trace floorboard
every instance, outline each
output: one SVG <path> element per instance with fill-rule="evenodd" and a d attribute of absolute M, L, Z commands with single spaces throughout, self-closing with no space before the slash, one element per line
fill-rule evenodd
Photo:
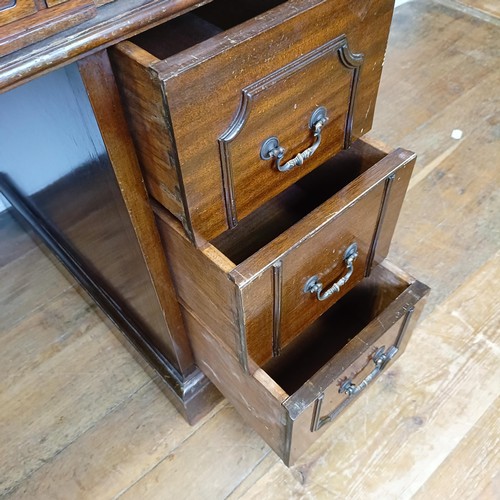
<path fill-rule="evenodd" d="M 113 498 L 126 491 L 160 463 L 168 458 L 188 438 L 199 431 L 204 422 L 211 419 L 226 403 L 220 404 L 196 426 L 192 427 L 182 418 L 153 381 L 149 381 L 117 406 L 49 462 L 25 480 L 15 492 L 15 498 L 32 499 L 42 499 Z"/>
<path fill-rule="evenodd" d="M 455 448 L 415 494 L 415 500 L 460 498 L 465 500 L 470 499 L 496 499 L 500 490 L 500 419 L 498 418 L 500 410 L 500 397 L 495 402 L 474 425 Z"/>

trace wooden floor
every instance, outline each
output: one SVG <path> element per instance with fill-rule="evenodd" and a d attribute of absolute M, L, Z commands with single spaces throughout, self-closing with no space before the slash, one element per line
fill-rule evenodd
<path fill-rule="evenodd" d="M 121 344 L 112 330 L 82 293 L 9 217 L 0 217 L 0 494 L 13 498 L 46 499 L 105 499 L 123 496 L 128 499 L 296 499 L 377 498 L 388 499 L 500 499 L 499 421 L 500 363 L 500 196 L 500 36 L 499 3 L 492 0 L 431 1 L 419 0 L 402 5 L 396 12 L 372 137 L 416 150 L 420 157 L 402 213 L 389 258 L 433 287 L 422 319 L 405 354 L 331 428 L 294 467 L 287 469 L 254 432 L 248 429 L 225 400 L 194 428 L 185 423 L 148 375 Z M 462 130 L 462 139 L 451 138 L 454 130 Z"/>

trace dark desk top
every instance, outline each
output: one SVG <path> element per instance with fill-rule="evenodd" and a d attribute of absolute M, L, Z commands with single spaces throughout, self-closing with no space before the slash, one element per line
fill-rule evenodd
<path fill-rule="evenodd" d="M 179 14 L 205 4 L 211 0 L 116 0 L 113 2 L 99 7 L 95 16 L 80 24 L 0 58 L 0 92 L 8 90 L 40 75 L 102 49 L 147 29 Z"/>

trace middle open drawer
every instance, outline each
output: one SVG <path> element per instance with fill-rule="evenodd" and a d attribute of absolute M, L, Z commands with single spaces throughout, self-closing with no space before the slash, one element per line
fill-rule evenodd
<path fill-rule="evenodd" d="M 370 272 L 386 256 L 415 161 L 414 153 L 399 148 L 389 153 L 359 139 L 349 150 L 340 153 L 254 212 L 236 227 L 197 249 L 190 242 L 178 221 L 160 206 L 155 205 L 160 233 L 172 270 L 181 303 L 197 320 L 223 342 L 244 367 L 261 365 L 276 355 L 301 332 Z M 255 364 L 247 363 L 249 356 Z"/>

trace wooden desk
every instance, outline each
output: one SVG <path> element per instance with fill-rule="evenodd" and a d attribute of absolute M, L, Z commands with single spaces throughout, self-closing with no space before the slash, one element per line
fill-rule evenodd
<path fill-rule="evenodd" d="M 0 47 L 9 54 L 0 58 L 0 126 L 2 131 L 1 148 L 5 154 L 1 170 L 0 189 L 16 209 L 160 374 L 165 381 L 166 393 L 188 420 L 193 421 L 206 412 L 220 396 L 195 365 L 186 336 L 169 273 L 121 107 L 105 48 L 116 42 L 207 2 L 190 0 L 116 0 L 98 8 L 95 17 L 18 50 L 10 51 L 6 39 L 16 49 L 18 45 L 15 37 L 5 37 L 8 26 L 0 27 Z M 78 143 L 75 156 L 68 155 L 68 166 L 58 173 L 52 153 L 72 147 L 71 141 Z M 29 171 L 44 170 L 47 185 L 37 185 L 35 194 L 31 192 Z M 36 137 L 39 133 L 46 137 L 47 155 L 36 154 Z M 13 147 L 33 154 L 16 156 Z M 75 67 L 68 64 L 77 61 L 81 77 Z M 59 100 L 54 85 L 61 86 Z M 86 92 L 95 111 L 93 115 Z M 13 114 L 23 119 L 11 120 Z M 66 140 L 69 133 L 74 134 L 72 139 Z"/>

